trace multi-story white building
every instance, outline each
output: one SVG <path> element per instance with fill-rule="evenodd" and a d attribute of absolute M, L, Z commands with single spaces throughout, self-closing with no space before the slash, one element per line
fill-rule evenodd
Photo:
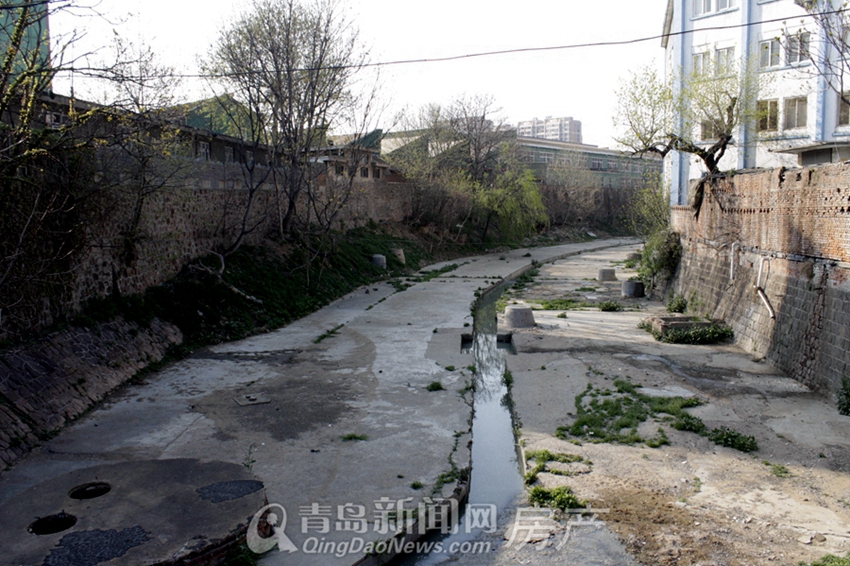
<path fill-rule="evenodd" d="M 571 143 L 582 144 L 582 131 L 581 122 L 570 117 L 555 118 L 547 117 L 543 121 L 535 118 L 533 120 L 520 122 L 517 127 L 517 135 L 522 137 L 546 139 Z"/>
<path fill-rule="evenodd" d="M 669 0 L 665 21 L 662 45 L 666 50 L 665 65 L 666 76 L 673 82 L 674 91 L 680 91 L 688 75 L 696 69 L 700 72 L 733 68 L 752 70 L 768 80 L 762 80 L 757 97 L 758 118 L 740 125 L 734 135 L 732 144 L 719 165 L 722 170 L 801 165 L 842 160 L 850 158 L 850 114 L 837 93 L 809 59 L 809 52 L 820 59 L 840 57 L 801 4 L 815 5 L 823 12 L 841 9 L 844 2 L 837 0 Z M 686 204 L 688 179 L 699 177 L 703 171 L 701 162 L 689 154 L 674 152 L 667 161 L 673 204 Z M 710 133 L 701 132 L 696 137 L 710 137 Z"/>

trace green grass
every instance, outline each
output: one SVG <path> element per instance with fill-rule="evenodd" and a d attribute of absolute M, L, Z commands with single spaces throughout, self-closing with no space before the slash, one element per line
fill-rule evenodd
<path fill-rule="evenodd" d="M 666 331 L 660 338 L 661 342 L 675 344 L 715 344 L 733 338 L 734 334 L 731 328 L 713 323 L 710 327 L 696 327 L 689 329 L 673 329 Z"/>
<path fill-rule="evenodd" d="M 347 441 L 345 442 L 354 441 L 364 441 L 368 440 L 368 436 L 363 434 L 349 433 L 341 437 L 342 441 Z"/>
<path fill-rule="evenodd" d="M 765 459 L 762 463 L 766 466 L 770 467 L 772 474 L 777 477 L 782 478 L 786 478 L 792 475 L 790 471 L 787 467 L 781 464 L 773 464 Z"/>
<path fill-rule="evenodd" d="M 426 386 L 426 390 L 430 392 L 442 391 L 446 390 L 445 389 L 441 382 L 437 381 L 432 382 Z"/>
<path fill-rule="evenodd" d="M 605 312 L 616 312 L 623 311 L 624 308 L 619 302 L 607 300 L 599 303 L 598 306 L 599 310 Z"/>
<path fill-rule="evenodd" d="M 538 310 L 572 310 L 586 308 L 590 308 L 594 306 L 590 303 L 583 301 L 579 301 L 572 298 L 561 298 L 563 299 L 541 300 L 531 305 Z"/>
<path fill-rule="evenodd" d="M 728 447 L 744 452 L 751 452 L 759 450 L 757 442 L 753 436 L 748 436 L 723 426 L 722 427 L 713 429 L 708 435 L 709 440 L 721 446 Z"/>
<path fill-rule="evenodd" d="M 697 417 L 690 414 L 685 410 L 701 405 L 702 401 L 697 398 L 669 397 L 653 397 L 640 393 L 640 386 L 626 379 L 615 379 L 614 384 L 615 390 L 594 388 L 592 384 L 575 398 L 576 417 L 572 425 L 557 427 L 555 436 L 562 440 L 579 439 L 594 443 L 617 443 L 629 445 L 644 443 L 649 447 L 658 448 L 671 443 L 663 428 L 659 427 L 656 435 L 645 439 L 638 434 L 638 426 L 650 418 L 668 423 L 675 430 L 692 432 L 707 437 L 716 444 L 747 452 L 758 450 L 758 445 L 754 437 L 745 435 L 726 427 L 715 428 L 709 432 L 704 422 Z M 594 373 L 593 367 L 588 369 Z"/>
<path fill-rule="evenodd" d="M 578 499 L 569 486 L 562 486 L 551 489 L 540 486 L 535 486 L 529 491 L 528 500 L 532 505 L 544 506 L 562 510 L 582 508 L 586 507 L 587 501 Z"/>
<path fill-rule="evenodd" d="M 324 333 L 315 339 L 313 343 L 318 344 L 328 338 L 335 336 L 338 332 L 341 329 L 346 325 L 340 324 L 334 328 Z"/>
<path fill-rule="evenodd" d="M 425 485 L 421 482 L 419 481 L 415 481 L 410 484 L 411 489 L 418 490 L 423 488 L 424 486 Z"/>
<path fill-rule="evenodd" d="M 850 552 L 844 558 L 828 554 L 816 561 L 811 563 L 799 562 L 797 566 L 850 566 Z"/>

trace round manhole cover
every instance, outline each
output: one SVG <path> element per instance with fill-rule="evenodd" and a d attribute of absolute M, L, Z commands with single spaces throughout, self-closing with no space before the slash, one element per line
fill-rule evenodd
<path fill-rule="evenodd" d="M 64 511 L 56 514 L 40 518 L 30 524 L 27 528 L 28 532 L 37 535 L 48 535 L 61 532 L 71 528 L 77 523 L 77 519 L 74 515 L 66 514 Z"/>
<path fill-rule="evenodd" d="M 106 494 L 111 490 L 111 486 L 107 483 L 103 482 L 92 482 L 77 486 L 71 489 L 68 494 L 70 498 L 80 500 L 86 500 L 98 498 Z"/>

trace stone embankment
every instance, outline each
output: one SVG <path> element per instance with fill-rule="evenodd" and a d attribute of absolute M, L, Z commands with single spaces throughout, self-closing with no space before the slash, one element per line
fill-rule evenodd
<path fill-rule="evenodd" d="M 169 348 L 182 342 L 182 334 L 177 327 L 155 319 L 148 328 L 119 319 L 90 328 L 72 327 L 50 334 L 37 342 L 0 353 L 0 459 L 7 467 L 46 439 L 51 437 L 64 425 L 82 415 L 116 388 L 150 365 L 163 359 Z"/>
<path fill-rule="evenodd" d="M 836 164 L 793 170 L 781 169 L 740 174 L 720 182 L 704 201 L 698 219 L 689 207 L 673 207 L 673 228 L 682 235 L 683 260 L 674 285 L 675 291 L 689 300 L 689 312 L 723 319 L 734 329 L 737 343 L 758 358 L 764 358 L 794 378 L 808 386 L 835 396 L 841 390 L 843 377 L 850 377 L 850 234 L 850 165 Z"/>

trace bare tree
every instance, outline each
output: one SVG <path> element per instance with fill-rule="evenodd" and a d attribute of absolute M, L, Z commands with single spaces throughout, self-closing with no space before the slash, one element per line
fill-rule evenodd
<path fill-rule="evenodd" d="M 39 2 L 22 2 L 18 0 L 0 0 L 0 64 L 2 71 L 0 78 L 0 289 L 1 333 L 16 331 L 49 321 L 67 298 L 64 284 L 70 276 L 73 258 L 85 245 L 84 229 L 89 212 L 96 204 L 91 194 L 98 192 L 92 184 L 91 131 L 85 126 L 95 113 L 82 110 L 72 101 L 53 99 L 51 85 L 56 74 L 72 66 L 77 61 L 66 58 L 70 48 L 80 37 L 76 33 L 50 38 L 47 20 L 52 13 L 77 7 L 73 1 Z"/>
<path fill-rule="evenodd" d="M 114 62 L 109 65 L 112 91 L 111 99 L 102 110 L 108 117 L 103 133 L 106 147 L 101 153 L 102 173 L 118 194 L 126 196 L 117 205 L 122 207 L 127 206 L 131 212 L 123 234 L 123 262 L 128 266 L 135 262 L 137 243 L 148 236 L 140 231 L 143 221 L 146 203 L 158 192 L 180 185 L 182 174 L 187 165 L 188 141 L 176 127 L 183 116 L 183 110 L 174 105 L 175 92 L 180 82 L 172 68 L 160 64 L 150 47 L 143 45 L 137 46 L 116 36 Z"/>
<path fill-rule="evenodd" d="M 345 118 L 351 118 L 359 101 L 352 93 L 352 83 L 365 62 L 365 52 L 359 48 L 357 32 L 341 14 L 336 0 L 318 0 L 308 3 L 291 0 L 254 0 L 247 12 L 222 31 L 206 67 L 211 76 L 243 106 L 244 110 L 239 117 L 243 125 L 243 138 L 258 149 L 267 147 L 268 159 L 259 169 L 246 162 L 246 184 L 249 194 L 242 230 L 230 250 L 236 249 L 249 228 L 247 223 L 255 192 L 266 182 L 272 183 L 277 194 L 279 235 L 284 238 L 294 230 L 300 207 L 314 205 L 318 200 L 315 181 L 320 171 L 313 150 L 326 144 L 327 132 Z M 308 221 L 317 218 L 314 210 L 302 217 Z"/>
<path fill-rule="evenodd" d="M 811 17 L 823 41 L 811 42 L 809 33 L 803 28 L 793 32 L 786 30 L 784 34 L 788 51 L 798 58 L 810 61 L 816 74 L 824 78 L 828 87 L 836 93 L 845 108 L 850 107 L 850 93 L 846 83 L 850 78 L 850 19 L 848 13 L 850 2 L 843 0 L 795 0 Z"/>

